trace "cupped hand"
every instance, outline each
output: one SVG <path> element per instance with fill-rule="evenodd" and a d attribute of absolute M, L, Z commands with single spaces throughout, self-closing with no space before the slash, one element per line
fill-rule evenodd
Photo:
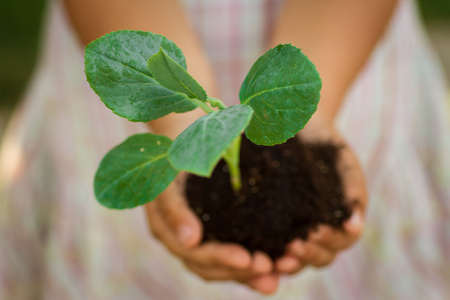
<path fill-rule="evenodd" d="M 210 242 L 202 243 L 202 227 L 201 222 L 190 208 L 183 194 L 186 174 L 182 172 L 173 183 L 154 201 L 146 205 L 148 219 L 152 233 L 165 245 L 167 249 L 180 258 L 189 269 L 205 280 L 232 280 L 245 284 L 261 293 L 270 294 L 277 290 L 280 274 L 292 274 L 297 273 L 307 265 L 321 267 L 330 264 L 339 252 L 349 247 L 356 242 L 364 227 L 364 216 L 367 200 L 363 173 L 354 154 L 337 131 L 332 127 L 313 124 L 306 127 L 298 136 L 305 143 L 333 143 L 339 147 L 338 170 L 341 175 L 345 197 L 351 202 L 352 214 L 349 220 L 344 223 L 342 229 L 334 229 L 330 226 L 322 225 L 310 233 L 306 241 L 295 240 L 288 245 L 286 253 L 283 257 L 274 262 L 265 254 L 260 252 L 250 254 L 246 249 L 239 245 L 230 243 Z"/>
<path fill-rule="evenodd" d="M 278 287 L 279 274 L 274 273 L 274 265 L 271 259 L 265 254 L 261 252 L 257 252 L 252 255 L 244 248 L 237 244 L 213 242 L 202 243 L 202 226 L 200 221 L 188 205 L 183 193 L 186 174 L 181 173 L 177 178 L 157 199 L 145 206 L 151 231 L 166 247 L 170 251 L 181 259 L 187 268 L 206 280 L 233 280 L 245 284 L 262 293 L 269 294 L 275 292 Z"/>
<path fill-rule="evenodd" d="M 348 145 L 335 128 L 315 122 L 307 125 L 297 136 L 305 143 L 330 143 L 335 145 L 340 149 L 338 154 L 337 169 L 340 174 L 342 182 L 344 195 L 348 202 L 352 211 L 351 217 L 343 224 L 343 229 L 335 229 L 327 225 L 320 225 L 314 230 L 309 233 L 306 242 L 298 239 L 291 242 L 287 247 L 286 254 L 275 262 L 275 270 L 280 273 L 289 274 L 293 274 L 298 272 L 308 265 L 319 267 L 325 266 L 331 263 L 339 252 L 348 248 L 356 242 L 363 231 L 364 225 L 364 215 L 368 200 L 363 172 L 355 155 Z"/>

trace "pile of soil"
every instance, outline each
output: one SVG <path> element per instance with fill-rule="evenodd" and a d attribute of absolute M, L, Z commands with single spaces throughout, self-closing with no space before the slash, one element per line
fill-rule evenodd
<path fill-rule="evenodd" d="M 186 186 L 186 193 L 190 206 L 202 221 L 204 228 L 204 241 L 216 240 L 241 244 L 252 252 L 259 250 L 264 252 L 274 259 L 282 256 L 285 251 L 285 246 L 295 238 L 306 239 L 309 232 L 320 224 L 327 224 L 341 229 L 343 222 L 351 216 L 351 210 L 344 196 L 340 177 L 336 170 L 336 163 L 339 147 L 328 144 L 304 144 L 297 138 L 293 138 L 282 144 L 271 147 L 255 145 L 243 136 L 241 154 L 242 190 L 236 193 L 231 189 L 227 165 L 221 160 L 210 178 L 189 175 Z"/>

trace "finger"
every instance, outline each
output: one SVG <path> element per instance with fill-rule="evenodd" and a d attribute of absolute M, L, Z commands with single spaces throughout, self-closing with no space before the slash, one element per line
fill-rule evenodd
<path fill-rule="evenodd" d="M 345 197 L 351 201 L 349 204 L 354 210 L 357 209 L 361 212 L 361 216 L 365 213 L 368 200 L 367 192 L 365 183 L 364 176 L 362 169 L 355 155 L 347 145 L 341 148 L 339 161 L 338 166 L 339 171 L 341 175 L 341 179 L 344 187 L 345 187 L 344 191 Z"/>
<path fill-rule="evenodd" d="M 345 249 L 349 247 L 356 242 L 359 237 L 362 233 L 364 226 L 364 222 L 362 217 L 359 211 L 354 211 L 350 219 L 343 224 L 343 230 L 337 229 L 332 228 L 331 226 L 323 225 L 318 226 L 317 230 L 310 233 L 308 237 L 308 242 L 315 243 L 334 252 Z"/>
<path fill-rule="evenodd" d="M 350 219 L 343 224 L 344 231 L 347 235 L 356 239 L 360 237 L 364 229 L 365 224 L 364 220 L 363 213 L 360 209 L 355 209 Z"/>
<path fill-rule="evenodd" d="M 265 294 L 273 294 L 278 289 L 279 283 L 279 274 L 271 274 L 267 275 L 262 275 L 247 281 L 246 284 L 253 289 Z"/>
<path fill-rule="evenodd" d="M 243 282 L 250 278 L 250 274 L 245 271 L 240 271 L 240 274 L 238 271 L 224 267 L 214 266 L 216 267 L 208 267 L 194 263 L 191 261 L 184 261 L 187 268 L 199 276 L 203 279 L 207 281 L 224 280 L 234 280 L 239 282 Z"/>
<path fill-rule="evenodd" d="M 266 254 L 262 252 L 258 251 L 256 251 L 253 256 L 252 262 L 250 268 L 251 272 L 256 275 L 268 274 L 269 273 L 273 270 L 274 266 L 274 265 L 270 257 Z"/>
<path fill-rule="evenodd" d="M 168 227 L 176 236 L 179 240 L 181 244 L 188 248 L 192 247 L 199 244 L 202 238 L 202 226 L 200 221 L 188 205 L 186 200 L 178 189 L 179 187 L 176 183 L 170 185 L 165 192 L 158 197 L 159 198 L 149 205 L 151 208 L 153 205 L 158 212 L 164 220 Z"/>
<path fill-rule="evenodd" d="M 224 266 L 232 268 L 242 269 L 249 268 L 251 261 L 250 253 L 240 246 L 235 244 L 218 243 L 214 242 L 209 242 L 193 248 L 186 248 L 179 240 L 173 231 L 171 231 L 158 209 L 158 205 L 148 205 L 147 211 L 149 216 L 149 221 L 153 232 L 162 243 L 174 254 L 186 261 L 190 261 L 198 265 L 207 266 Z"/>
<path fill-rule="evenodd" d="M 305 264 L 307 264 L 318 267 L 324 266 L 329 264 L 333 261 L 336 253 L 319 245 L 309 242 L 304 242 L 299 240 L 295 240 L 288 245 L 288 251 L 294 255 Z"/>
<path fill-rule="evenodd" d="M 211 265 L 197 264 L 192 260 L 188 260 L 184 261 L 186 266 L 192 271 L 196 273 L 201 277 L 206 280 L 233 280 L 244 283 L 249 280 L 256 277 L 264 275 L 268 275 L 272 270 L 272 265 L 269 257 L 261 252 L 259 252 L 254 255 L 250 266 L 245 269 L 239 270 L 235 268 L 231 268 L 220 265 Z"/>
<path fill-rule="evenodd" d="M 278 259 L 275 263 L 275 268 L 276 272 L 286 274 L 293 274 L 297 273 L 303 269 L 305 265 L 302 261 L 301 261 L 295 256 L 289 253 Z"/>
<path fill-rule="evenodd" d="M 269 274 L 273 269 L 273 265 L 269 257 L 265 254 L 261 252 L 256 252 L 254 256 L 251 259 L 251 263 L 247 267 L 238 269 L 234 266 L 230 267 L 224 263 L 220 264 L 210 264 L 198 263 L 191 259 L 185 260 L 185 264 L 190 267 L 190 269 L 200 272 L 206 277 L 209 277 L 209 279 L 231 279 L 243 282 L 242 281 L 250 279 L 252 277 Z"/>
<path fill-rule="evenodd" d="M 182 239 L 178 236 L 176 231 L 168 225 L 161 212 L 159 204 L 161 202 L 155 201 L 146 205 L 146 210 L 151 230 L 154 236 L 158 238 L 168 249 L 170 251 L 177 256 L 181 256 L 188 252 L 189 248 L 183 244 Z M 188 229 L 190 231 L 192 230 Z"/>
<path fill-rule="evenodd" d="M 239 245 L 230 243 L 208 242 L 182 255 L 183 259 L 191 261 L 199 265 L 206 267 L 210 266 L 215 267 L 220 266 L 238 270 L 243 270 L 250 269 L 252 264 L 252 258 L 250 253 L 245 249 Z"/>

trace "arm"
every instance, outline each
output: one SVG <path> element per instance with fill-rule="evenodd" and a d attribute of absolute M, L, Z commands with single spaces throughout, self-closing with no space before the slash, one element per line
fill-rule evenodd
<path fill-rule="evenodd" d="M 147 0 L 131 0 L 127 1 L 113 0 L 64 0 L 69 17 L 82 43 L 86 44 L 99 37 L 109 32 L 124 29 L 149 31 L 163 35 L 176 43 L 182 50 L 186 58 L 190 74 L 208 91 L 214 93 L 215 87 L 211 67 L 191 25 L 188 21 L 180 4 L 175 0 L 155 1 Z M 149 123 L 153 132 L 167 136 L 173 139 L 192 122 L 203 114 L 199 109 L 195 111 L 178 115 L 172 114 Z"/>
<path fill-rule="evenodd" d="M 212 243 L 200 244 L 202 237 L 201 223 L 189 208 L 182 194 L 183 182 L 183 173 L 156 200 L 146 206 L 147 213 L 153 234 L 173 253 L 181 258 L 187 267 L 202 277 L 209 280 L 237 280 L 263 292 L 276 289 L 265 283 L 266 276 L 273 268 L 273 264 L 267 256 L 261 253 L 252 256 L 239 245 Z M 213 96 L 215 88 L 211 67 L 197 38 L 179 2 L 175 0 L 131 0 L 127 1 L 113 0 L 65 0 L 68 14 L 81 41 L 86 44 L 106 33 L 122 29 L 131 29 L 149 31 L 161 34 L 173 41 L 182 49 L 188 64 L 189 73 Z M 169 115 L 149 123 L 151 130 L 155 133 L 165 135 L 173 139 L 190 124 L 204 113 L 198 109 L 188 113 Z M 271 279 L 275 275 L 268 275 Z"/>
<path fill-rule="evenodd" d="M 364 177 L 355 156 L 334 127 L 334 120 L 347 90 L 368 58 L 386 28 L 397 2 L 396 0 L 365 1 L 354 0 L 340 1 L 323 0 L 319 1 L 305 1 L 287 0 L 275 28 L 270 47 L 282 43 L 291 43 L 297 46 L 315 63 L 321 77 L 323 85 L 321 93 L 321 99 L 317 111 L 299 136 L 302 140 L 314 142 L 320 141 L 333 143 L 346 146 L 342 148 L 338 168 L 341 173 L 347 199 L 358 199 L 351 219 L 344 224 L 344 231 L 335 231 L 326 226 L 320 226 L 318 231 L 310 234 L 306 242 L 294 241 L 290 246 L 288 254 L 276 263 L 278 272 L 294 273 L 300 270 L 305 265 L 321 266 L 329 264 L 340 250 L 347 248 L 356 241 L 363 228 L 363 217 L 367 200 L 364 182 Z"/>
<path fill-rule="evenodd" d="M 315 64 L 322 79 L 323 85 L 321 93 L 321 99 L 318 110 L 314 115 L 314 119 L 319 119 L 331 126 L 338 111 L 345 93 L 366 61 L 387 26 L 397 1 L 393 0 L 361 1 L 357 0 L 335 1 L 330 0 L 308 1 L 287 0 L 274 32 L 271 42 L 271 46 L 283 43 L 291 43 L 300 48 Z"/>

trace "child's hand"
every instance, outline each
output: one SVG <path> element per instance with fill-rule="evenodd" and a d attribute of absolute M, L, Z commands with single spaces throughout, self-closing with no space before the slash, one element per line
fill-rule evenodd
<path fill-rule="evenodd" d="M 200 221 L 191 210 L 182 194 L 185 174 L 181 174 L 156 200 L 146 205 L 148 219 L 152 233 L 175 255 L 182 259 L 187 268 L 206 280 L 233 280 L 245 284 L 262 293 L 274 293 L 278 286 L 279 275 L 274 273 L 274 266 L 272 260 L 266 255 L 262 253 L 256 253 L 252 255 L 244 248 L 236 244 L 227 243 L 209 242 L 201 244 L 202 236 L 202 226 Z"/>
<path fill-rule="evenodd" d="M 359 237 L 363 229 L 364 221 L 359 208 L 355 208 L 352 216 L 344 225 L 344 231 L 337 230 L 329 226 L 321 225 L 316 232 L 311 232 L 306 242 L 297 239 L 290 243 L 287 248 L 287 254 L 281 258 L 277 260 L 275 264 L 277 273 L 293 274 L 298 272 L 308 265 L 316 267 L 321 267 L 330 264 L 339 252 L 351 246 Z"/>
<path fill-rule="evenodd" d="M 309 124 L 302 130 L 298 136 L 305 142 L 317 143 L 318 142 L 332 143 L 339 146 L 340 149 L 337 168 L 341 175 L 342 182 L 344 187 L 344 194 L 350 203 L 353 213 L 349 220 L 343 224 L 343 230 L 338 230 L 326 225 L 320 225 L 317 230 L 310 232 L 307 241 L 295 240 L 288 245 L 288 250 L 285 256 L 277 260 L 275 264 L 275 270 L 281 273 L 293 274 L 299 271 L 307 265 L 318 267 L 324 266 L 330 264 L 338 253 L 354 244 L 363 231 L 364 223 L 364 215 L 367 204 L 367 196 L 363 173 L 353 152 L 335 129 L 329 126 L 321 125 L 316 122 Z"/>
<path fill-rule="evenodd" d="M 338 168 L 341 174 L 346 198 L 352 201 L 353 215 L 344 225 L 344 230 L 336 230 L 324 225 L 320 226 L 316 232 L 312 232 L 305 243 L 297 239 L 289 244 L 287 254 L 274 263 L 265 253 L 256 253 L 252 255 L 240 245 L 228 243 L 208 242 L 202 244 L 202 224 L 195 214 L 191 211 L 183 194 L 185 174 L 181 174 L 156 200 L 146 205 L 147 215 L 152 232 L 171 252 L 182 259 L 187 268 L 206 280 L 232 280 L 245 284 L 262 293 L 273 293 L 278 289 L 279 274 L 293 274 L 299 272 L 304 266 L 309 265 L 318 267 L 328 265 L 340 251 L 347 248 L 355 242 L 361 233 L 364 225 L 364 213 L 367 201 L 363 174 L 353 153 L 334 128 L 327 126 L 308 125 L 299 136 L 304 142 L 331 142 L 341 146 Z"/>

